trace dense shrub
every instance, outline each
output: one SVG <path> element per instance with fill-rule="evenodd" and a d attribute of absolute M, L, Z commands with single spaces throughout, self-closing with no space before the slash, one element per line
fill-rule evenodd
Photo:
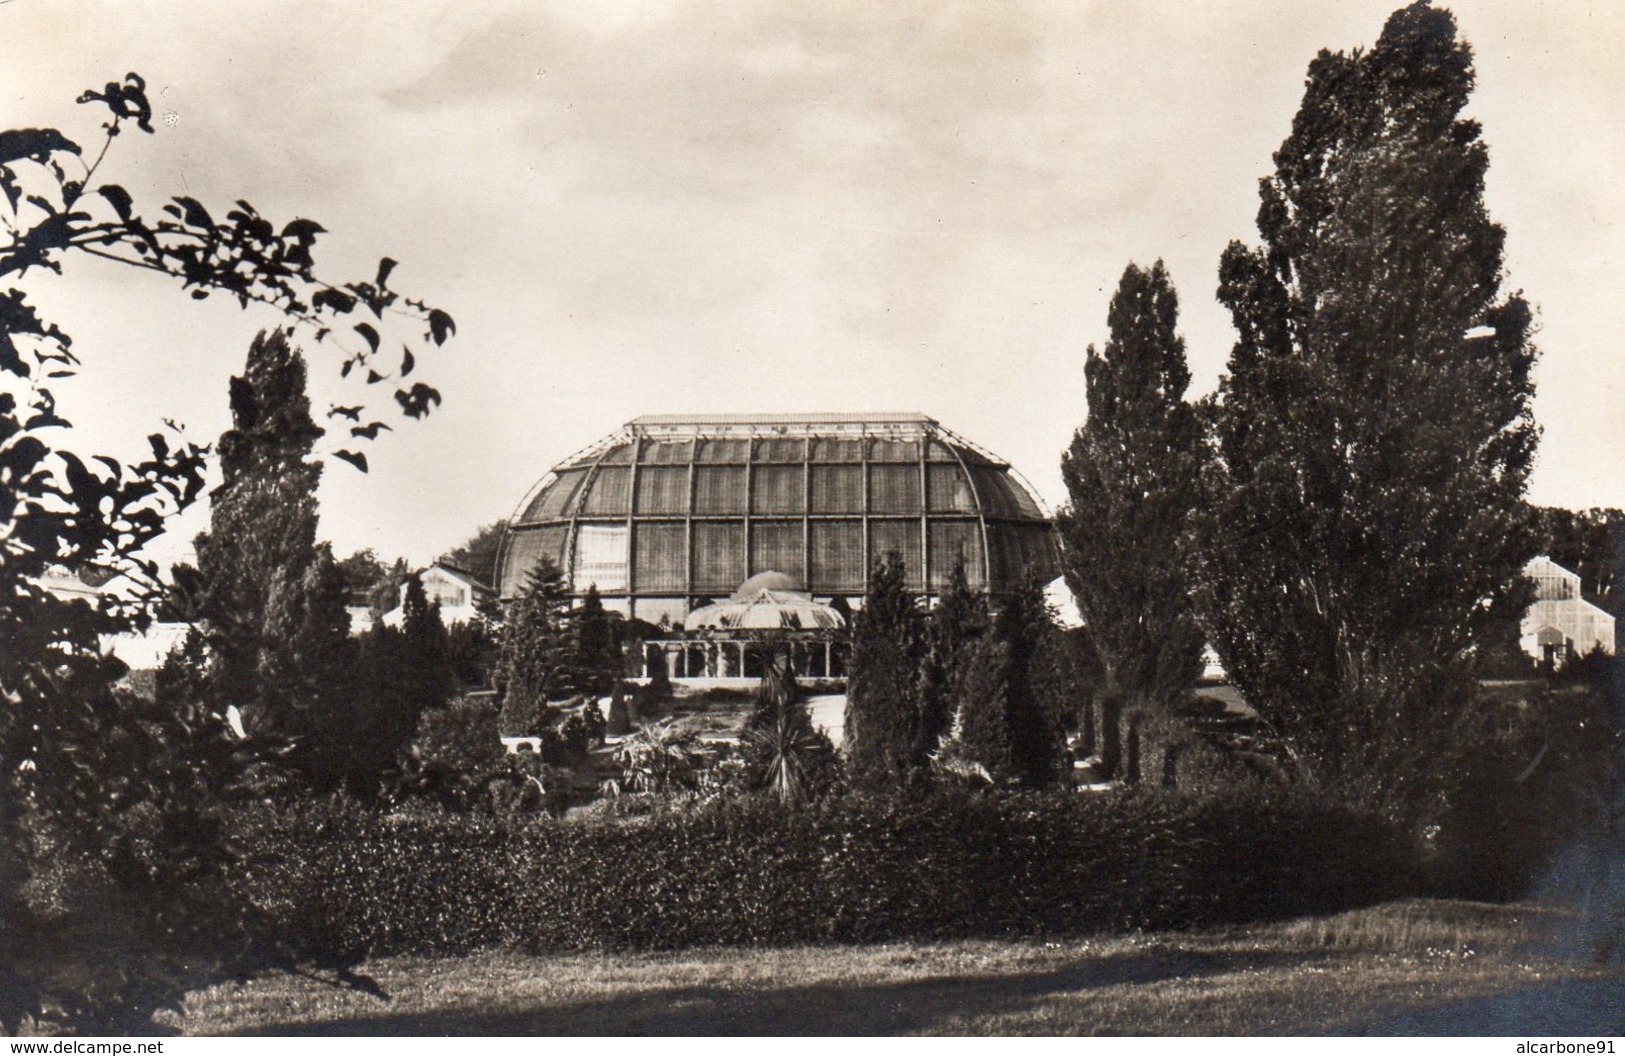
<path fill-rule="evenodd" d="M 973 936 L 1077 934 L 1136 927 L 1180 927 L 1336 909 L 1407 892 L 1400 843 L 1386 827 L 1328 803 L 1283 798 L 1247 804 L 1138 792 L 1089 795 L 941 795 L 911 798 L 841 798 L 791 811 L 755 798 L 619 821 L 498 820 L 435 813 L 392 817 L 334 808 L 296 813 L 257 812 L 242 824 L 243 837 L 259 851 L 249 894 L 315 953 L 344 955 L 466 951 L 500 944 L 534 950 L 644 948 Z"/>
<path fill-rule="evenodd" d="M 1614 712 L 1625 703 L 1625 695 L 1610 701 L 1606 664 L 1597 664 L 1599 684 L 1509 687 L 1504 694 L 1487 694 L 1481 705 L 1480 727 L 1469 734 L 1475 750 L 1460 764 L 1418 835 L 1429 893 L 1479 899 L 1519 898 L 1534 883 L 1546 877 L 1556 858 L 1572 845 L 1604 842 L 1615 825 L 1620 773 L 1621 716 Z"/>

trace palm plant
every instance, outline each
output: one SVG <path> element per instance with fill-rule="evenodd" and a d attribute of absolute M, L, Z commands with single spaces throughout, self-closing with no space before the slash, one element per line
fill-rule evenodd
<path fill-rule="evenodd" d="M 745 735 L 747 752 L 758 772 L 756 783 L 787 805 L 802 802 L 810 797 L 833 758 L 833 747 L 827 736 L 813 726 L 810 714 L 804 701 L 787 651 L 775 650 L 768 658 L 758 693 L 758 704 Z"/>
<path fill-rule="evenodd" d="M 641 727 L 617 746 L 615 759 L 622 776 L 609 784 L 615 793 L 629 792 L 665 795 L 692 787 L 696 774 L 704 765 L 706 756 L 694 731 L 676 728 L 668 720 Z"/>

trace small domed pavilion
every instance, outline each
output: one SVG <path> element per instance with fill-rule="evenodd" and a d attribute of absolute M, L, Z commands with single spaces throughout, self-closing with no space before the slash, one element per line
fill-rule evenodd
<path fill-rule="evenodd" d="M 702 606 L 689 613 L 684 622 L 685 640 L 651 643 L 655 656 L 645 655 L 645 666 L 663 659 L 670 677 L 699 678 L 759 677 L 769 651 L 788 649 L 796 672 L 811 677 L 836 677 L 845 668 L 832 637 L 846 625 L 843 616 L 831 606 L 817 602 L 801 582 L 781 571 L 766 571 L 749 578 L 726 600 Z"/>

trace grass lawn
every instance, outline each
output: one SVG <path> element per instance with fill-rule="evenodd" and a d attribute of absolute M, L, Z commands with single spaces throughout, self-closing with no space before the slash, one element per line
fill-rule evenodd
<path fill-rule="evenodd" d="M 309 977 L 275 975 L 243 985 L 224 984 L 193 995 L 180 1028 L 191 1034 L 791 1034 L 1428 1034 L 1613 1035 L 1625 1032 L 1625 969 L 1595 967 L 1563 953 L 1573 921 L 1528 907 L 1415 901 L 1321 918 L 1243 928 L 1060 941 L 969 941 L 780 949 L 712 949 L 663 954 L 529 956 L 500 950 L 462 958 L 389 957 L 364 966 L 388 999 L 342 989 Z"/>

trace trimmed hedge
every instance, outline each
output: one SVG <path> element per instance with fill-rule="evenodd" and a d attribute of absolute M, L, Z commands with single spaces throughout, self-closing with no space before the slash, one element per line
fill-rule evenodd
<path fill-rule="evenodd" d="M 1143 793 L 1038 796 L 938 795 L 913 800 L 845 798 L 792 812 L 769 802 L 735 802 L 623 821 L 501 821 L 452 815 L 381 817 L 346 806 L 246 818 L 242 838 L 256 853 L 246 892 L 307 955 L 342 956 L 464 952 L 497 945 L 537 951 L 902 940 L 955 937 L 1073 935 L 1137 928 L 1176 928 L 1334 910 L 1409 893 L 1402 845 L 1391 829 L 1332 805 L 1285 798 L 1244 804 Z"/>

